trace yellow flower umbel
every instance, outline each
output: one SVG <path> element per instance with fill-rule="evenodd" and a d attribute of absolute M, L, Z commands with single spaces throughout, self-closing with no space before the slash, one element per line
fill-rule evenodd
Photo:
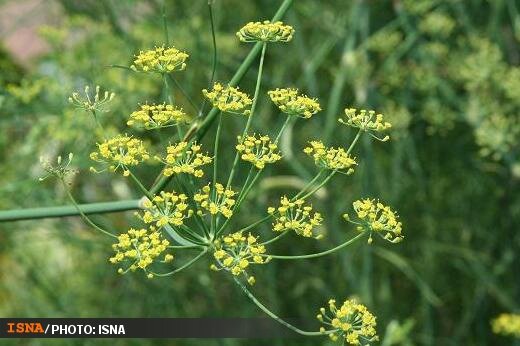
<path fill-rule="evenodd" d="M 178 194 L 174 192 L 167 192 L 161 191 L 159 195 L 155 195 L 151 201 L 147 199 L 144 203 L 144 207 L 147 209 L 139 216 L 146 224 L 154 223 L 159 228 L 169 224 L 172 226 L 180 226 L 184 224 L 184 220 L 192 215 L 193 211 L 188 209 L 187 198 L 186 194 Z"/>
<path fill-rule="evenodd" d="M 237 151 L 241 154 L 241 159 L 251 163 L 258 169 L 262 169 L 266 166 L 264 165 L 273 163 L 281 159 L 280 153 L 276 144 L 272 142 L 268 136 L 262 136 L 254 134 L 255 135 L 249 135 L 244 138 L 238 135 L 238 143 L 236 146 Z"/>
<path fill-rule="evenodd" d="M 148 229 L 141 229 L 137 230 L 132 228 L 125 233 L 118 236 L 118 242 L 112 245 L 116 254 L 108 260 L 114 264 L 126 262 L 130 265 L 125 269 L 119 267 L 118 272 L 122 274 L 128 272 L 128 270 L 134 271 L 138 269 L 141 269 L 147 272 L 147 268 L 155 261 L 162 257 L 161 263 L 170 262 L 173 260 L 173 255 L 165 253 L 169 245 L 169 241 L 163 238 L 162 234 L 153 226 Z"/>
<path fill-rule="evenodd" d="M 250 264 L 266 264 L 271 259 L 267 256 L 263 255 L 266 251 L 265 246 L 257 243 L 258 238 L 253 236 L 250 232 L 247 236 L 241 232 L 237 232 L 220 238 L 214 242 L 215 248 L 214 255 L 217 265 L 212 265 L 211 269 L 219 271 L 220 270 L 226 270 L 237 276 L 243 273 L 250 285 L 254 284 L 255 278 L 247 274 L 246 269 Z"/>
<path fill-rule="evenodd" d="M 502 313 L 491 322 L 493 333 L 508 336 L 512 336 L 520 339 L 520 314 L 514 314 Z"/>
<path fill-rule="evenodd" d="M 353 202 L 353 207 L 358 217 L 359 221 L 352 221 L 347 213 L 342 216 L 348 221 L 357 225 L 358 231 L 366 231 L 370 232 L 369 244 L 372 242 L 372 233 L 374 232 L 390 242 L 395 243 L 402 241 L 404 237 L 402 234 L 402 223 L 398 221 L 398 215 L 388 207 L 376 200 L 367 198 Z"/>
<path fill-rule="evenodd" d="M 294 33 L 293 27 L 284 24 L 283 22 L 279 21 L 271 23 L 271 22 L 267 20 L 262 22 L 249 22 L 237 32 L 237 37 L 243 42 L 287 42 L 291 41 Z"/>
<path fill-rule="evenodd" d="M 347 300 L 337 309 L 335 299 L 329 300 L 328 312 L 326 308 L 321 308 L 317 316 L 318 320 L 326 325 L 328 328 L 332 327 L 334 331 L 327 334 L 334 342 L 341 338 L 341 341 L 353 345 L 364 345 L 378 340 L 375 329 L 376 325 L 376 318 L 364 305 L 360 304 L 353 300 Z M 319 331 L 326 333 L 325 327 L 321 327 Z"/>
<path fill-rule="evenodd" d="M 304 153 L 310 156 L 314 159 L 316 165 L 321 168 L 330 170 L 349 175 L 354 172 L 353 166 L 357 164 L 354 158 L 349 155 L 343 148 L 326 147 L 321 141 L 311 141 L 309 146 L 304 149 Z"/>
<path fill-rule="evenodd" d="M 166 104 L 151 105 L 145 104 L 140 106 L 140 109 L 132 112 L 126 125 L 147 129 L 156 129 L 173 126 L 183 122 L 187 122 L 188 118 L 187 114 L 183 112 L 183 110 L 172 105 Z"/>
<path fill-rule="evenodd" d="M 275 217 L 275 220 L 273 224 L 273 231 L 278 232 L 282 232 L 288 230 L 294 230 L 299 235 L 306 237 L 312 237 L 319 239 L 323 236 L 319 235 L 315 235 L 314 230 L 322 224 L 323 218 L 319 212 L 312 213 L 312 206 L 308 205 L 304 205 L 304 200 L 300 199 L 292 202 L 285 196 L 282 196 L 279 208 L 269 207 L 267 212 Z"/>
<path fill-rule="evenodd" d="M 268 94 L 275 105 L 284 113 L 290 116 L 296 116 L 307 119 L 321 110 L 320 104 L 317 99 L 310 98 L 305 95 L 298 94 L 298 89 L 287 88 L 283 89 L 278 88 L 274 90 L 268 91 Z"/>
<path fill-rule="evenodd" d="M 183 173 L 192 175 L 196 177 L 202 177 L 204 173 L 200 167 L 204 165 L 212 162 L 212 158 L 201 153 L 201 146 L 196 143 L 179 142 L 179 143 L 167 146 L 167 150 L 166 157 L 155 156 L 155 159 L 165 164 L 165 167 L 163 171 L 163 176 L 170 176 L 174 174 L 178 174 Z"/>
<path fill-rule="evenodd" d="M 214 194 L 209 184 L 203 187 L 200 192 L 194 195 L 194 199 L 199 205 L 203 209 L 208 211 L 211 215 L 222 214 L 225 218 L 229 218 L 233 215 L 232 208 L 235 203 L 234 197 L 236 193 L 230 189 L 226 189 L 222 184 L 216 182 L 215 188 L 215 192 Z M 197 210 L 198 215 L 203 215 L 202 210 Z"/>
<path fill-rule="evenodd" d="M 136 56 L 131 68 L 136 71 L 148 72 L 167 73 L 184 70 L 186 66 L 185 60 L 190 56 L 186 53 L 174 47 L 167 47 L 161 46 L 151 50 L 142 51 Z"/>
<path fill-rule="evenodd" d="M 359 111 L 353 108 L 347 109 L 344 110 L 345 114 L 345 118 L 339 118 L 338 121 L 343 124 L 349 126 L 353 127 L 358 128 L 363 131 L 367 132 L 376 139 L 381 141 L 385 141 L 389 140 L 389 135 L 382 138 L 375 135 L 374 132 L 381 132 L 387 130 L 391 128 L 391 124 L 385 121 L 383 114 L 376 114 L 376 112 L 372 110 L 367 111 L 363 109 Z"/>
<path fill-rule="evenodd" d="M 128 167 L 137 165 L 141 162 L 149 159 L 149 155 L 146 150 L 141 140 L 125 135 L 119 135 L 111 139 L 107 140 L 100 144 L 98 142 L 98 151 L 90 153 L 90 158 L 97 162 L 108 164 L 108 169 L 114 172 L 120 169 L 122 170 L 124 176 L 128 176 L 130 174 Z M 101 172 L 92 167 L 91 170 L 95 172 Z"/>
<path fill-rule="evenodd" d="M 211 91 L 204 89 L 202 91 L 203 95 L 210 101 L 213 106 L 223 112 L 245 115 L 248 116 L 250 113 L 250 108 L 252 104 L 252 100 L 246 93 L 239 91 L 238 87 L 233 87 L 229 86 L 223 87 L 220 83 L 216 82 Z"/>

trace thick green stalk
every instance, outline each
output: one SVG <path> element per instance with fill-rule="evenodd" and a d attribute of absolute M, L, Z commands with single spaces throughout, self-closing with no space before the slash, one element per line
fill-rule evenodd
<path fill-rule="evenodd" d="M 300 255 L 289 256 L 281 255 L 268 255 L 270 258 L 277 259 L 291 260 L 304 259 L 315 258 L 324 256 L 330 254 L 339 250 L 349 245 L 350 245 L 364 236 L 367 232 L 362 232 L 355 237 L 331 249 L 321 252 L 312 254 Z"/>
<path fill-rule="evenodd" d="M 66 206 L 60 206 L 20 209 L 14 210 L 0 211 L 0 222 L 16 221 L 37 219 L 76 216 L 82 215 L 74 205 L 68 205 Z M 126 200 L 110 202 L 79 204 L 77 205 L 85 215 L 93 214 L 98 214 L 127 211 L 141 209 L 142 207 L 140 199 L 135 199 L 133 200 Z"/>
<path fill-rule="evenodd" d="M 272 312 L 257 299 L 240 280 L 233 276 L 235 282 L 242 290 L 251 301 L 256 305 L 265 313 L 270 317 L 286 327 L 301 335 L 308 336 L 320 336 L 332 333 L 334 330 L 322 332 L 316 331 L 318 332 L 312 332 L 304 331 L 294 326 L 276 315 Z"/>

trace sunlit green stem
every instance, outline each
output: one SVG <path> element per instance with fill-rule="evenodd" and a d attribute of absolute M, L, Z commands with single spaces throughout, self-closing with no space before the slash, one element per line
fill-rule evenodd
<path fill-rule="evenodd" d="M 321 183 L 316 186 L 311 190 L 300 198 L 301 199 L 305 199 L 313 194 L 327 184 L 330 179 L 334 176 L 337 171 L 335 170 L 333 170 Z"/>
<path fill-rule="evenodd" d="M 284 131 L 288 125 L 291 119 L 291 116 L 287 116 L 287 117 L 280 130 L 274 142 L 276 144 L 277 144 L 282 135 Z"/>
<path fill-rule="evenodd" d="M 91 110 L 91 112 L 94 118 L 96 124 L 100 129 L 102 133 L 104 139 L 105 137 L 106 139 L 104 127 L 102 125 L 99 119 L 96 111 L 95 110 Z"/>
<path fill-rule="evenodd" d="M 215 138 L 214 147 L 213 168 L 213 172 L 212 195 L 212 199 L 216 201 L 216 188 L 218 168 L 218 153 L 222 121 L 222 114 L 218 114 L 218 123 Z M 211 226 L 210 230 L 212 234 L 216 234 L 217 220 L 217 216 L 212 214 L 211 219 Z"/>
<path fill-rule="evenodd" d="M 181 229 L 184 230 L 185 234 L 186 234 L 200 242 L 199 244 L 204 245 L 206 240 L 200 235 L 196 232 L 194 231 L 190 228 L 184 225 L 180 225 Z"/>
<path fill-rule="evenodd" d="M 206 248 L 195 257 L 182 266 L 170 272 L 166 273 L 157 273 L 150 271 L 153 275 L 161 277 L 173 275 L 189 267 L 197 261 L 208 252 L 208 248 Z"/>
<path fill-rule="evenodd" d="M 162 77 L 164 86 L 164 92 L 166 96 L 167 102 L 171 105 L 175 104 L 174 103 L 174 99 L 173 94 L 171 90 L 170 85 L 168 81 L 168 74 L 166 73 L 162 73 Z M 178 134 L 179 139 L 183 138 L 182 130 L 179 123 L 176 126 Z"/>
<path fill-rule="evenodd" d="M 190 187 L 195 185 L 192 179 L 190 180 L 191 184 L 184 184 L 180 176 L 178 174 L 175 179 L 181 191 L 189 197 L 188 200 L 191 205 L 193 209 L 196 209 L 196 205 L 193 199 L 194 193 Z M 207 238 L 210 238 L 210 231 L 203 219 L 197 213 L 193 213 L 193 217 L 198 227 L 200 227 Z M 193 178 L 190 175 L 189 177 L 191 179 Z"/>
<path fill-rule="evenodd" d="M 217 47 L 215 30 L 215 26 L 213 12 L 213 1 L 208 1 L 208 8 L 210 21 L 210 25 L 212 37 L 213 49 L 212 70 L 208 89 L 213 85 L 215 79 L 218 59 L 217 52 Z M 198 114 L 199 118 L 204 112 L 207 101 L 205 97 L 202 104 Z"/>
<path fill-rule="evenodd" d="M 166 10 L 166 0 L 163 0 L 161 8 L 161 12 L 163 24 L 163 30 L 165 38 L 165 41 L 166 45 L 169 45 L 169 36 L 167 23 Z"/>
<path fill-rule="evenodd" d="M 171 245 L 167 247 L 173 249 L 202 249 L 205 247 L 201 245 Z"/>
<path fill-rule="evenodd" d="M 128 169 L 129 174 L 132 179 L 139 188 L 147 198 L 151 201 L 153 200 L 153 196 L 144 186 L 140 181 L 133 173 L 132 171 Z"/>
<path fill-rule="evenodd" d="M 260 174 L 261 170 L 259 170 L 255 175 L 251 182 L 247 185 L 249 186 L 244 186 L 243 190 L 244 192 L 240 194 L 235 205 L 233 209 L 233 214 L 234 216 L 238 212 L 241 205 L 245 198 L 248 194 L 254 185 Z M 221 234 L 225 229 L 229 223 L 232 217 L 231 215 L 231 217 L 227 219 L 224 223 L 219 229 L 217 233 L 217 235 Z M 249 176 L 248 174 L 248 178 L 249 180 Z"/>
<path fill-rule="evenodd" d="M 272 216 L 273 215 L 268 215 L 263 218 L 239 230 L 239 232 L 244 232 L 257 226 L 269 220 Z"/>
<path fill-rule="evenodd" d="M 301 335 L 310 336 L 319 336 L 329 334 L 334 331 L 316 332 L 312 332 L 304 331 L 298 328 L 293 325 L 282 319 L 272 312 L 257 299 L 240 280 L 235 277 L 232 277 L 236 283 L 253 303 L 259 307 L 262 311 L 272 318 L 286 327 Z"/>
<path fill-rule="evenodd" d="M 312 254 L 300 255 L 289 256 L 279 255 L 267 255 L 274 259 L 292 260 L 303 259 L 315 258 L 324 256 L 335 252 L 347 246 L 352 244 L 356 241 L 360 239 L 368 233 L 366 232 L 362 232 L 353 238 L 331 249 L 321 252 Z"/>
<path fill-rule="evenodd" d="M 264 61 L 267 44 L 263 42 L 258 72 L 255 89 L 253 102 L 251 108 L 251 112 L 249 116 L 246 124 L 242 134 L 242 139 L 246 136 L 253 119 L 255 112 L 257 103 L 258 103 L 260 87 L 262 78 Z M 231 170 L 226 187 L 226 189 L 230 187 L 234 177 L 237 164 L 239 159 L 240 153 L 237 151 Z"/>
<path fill-rule="evenodd" d="M 261 245 L 265 245 L 273 243 L 277 241 L 282 238 L 290 232 L 290 230 L 286 230 L 282 232 L 275 237 L 269 240 L 262 243 L 261 244 Z"/>
<path fill-rule="evenodd" d="M 315 177 L 302 188 L 300 192 L 293 197 L 293 200 L 298 199 L 301 195 L 303 193 L 309 188 L 318 180 L 321 175 L 325 170 L 323 169 L 321 169 Z"/>
<path fill-rule="evenodd" d="M 117 236 L 105 230 L 97 225 L 86 215 L 83 212 L 80 208 L 77 202 L 71 193 L 67 184 L 62 178 L 61 181 L 68 196 L 71 201 L 75 207 L 78 211 L 80 215 L 86 222 L 97 230 L 103 233 L 104 234 L 114 238 L 117 238 Z"/>

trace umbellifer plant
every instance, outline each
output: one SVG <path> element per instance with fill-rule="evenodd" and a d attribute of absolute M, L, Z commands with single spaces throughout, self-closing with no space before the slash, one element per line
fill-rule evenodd
<path fill-rule="evenodd" d="M 293 88 L 279 88 L 268 91 L 267 95 L 285 118 L 283 125 L 273 137 L 253 131 L 261 86 L 267 48 L 291 41 L 295 29 L 279 21 L 249 22 L 236 33 L 239 41 L 257 43 L 261 49 L 256 83 L 253 98 L 232 84 L 214 82 L 209 90 L 202 90 L 203 97 L 214 107 L 206 117 L 193 118 L 175 105 L 170 88 L 172 74 L 187 69 L 189 54 L 168 44 L 139 52 L 128 70 L 137 73 L 154 74 L 163 81 L 167 100 L 158 104 L 143 104 L 128 117 L 127 125 L 145 130 L 166 131 L 173 140 L 162 152 L 152 154 L 143 141 L 138 138 L 123 134 L 101 140 L 89 157 L 93 160 L 92 173 L 109 172 L 131 178 L 144 195 L 140 211 L 135 213 L 143 226 L 115 235 L 96 224 L 81 210 L 69 189 L 66 178 L 73 171 L 69 167 L 73 154 L 64 162 L 60 157 L 55 165 L 43 159 L 43 166 L 47 173 L 60 179 L 81 216 L 97 230 L 114 239 L 113 254 L 109 259 L 120 274 L 141 271 L 149 278 L 166 277 L 183 271 L 204 256 L 212 256 L 211 269 L 231 277 L 250 300 L 269 316 L 299 334 L 310 336 L 328 335 L 332 339 L 351 344 L 367 344 L 376 340 L 376 318 L 358 301 L 347 299 L 338 304 L 333 298 L 316 314 L 323 327 L 315 331 L 304 331 L 277 316 L 257 299 L 249 287 L 255 284 L 254 267 L 265 265 L 274 260 L 300 260 L 330 255 L 365 237 L 370 245 L 376 236 L 395 244 L 402 240 L 401 224 L 396 213 L 377 199 L 366 198 L 355 201 L 351 215 L 344 213 L 344 219 L 355 226 L 358 235 L 326 251 L 300 255 L 279 255 L 270 252 L 269 246 L 287 236 L 321 239 L 318 228 L 323 222 L 323 214 L 314 210 L 309 199 L 335 175 L 349 176 L 356 171 L 357 160 L 353 155 L 356 143 L 363 134 L 382 142 L 390 139 L 385 133 L 391 126 L 382 115 L 370 110 L 347 108 L 339 119 L 346 131 L 355 131 L 354 139 L 343 147 L 328 147 L 318 139 L 309 139 L 309 145 L 302 150 L 316 165 L 317 173 L 297 194 L 280 196 L 279 205 L 260 207 L 257 220 L 237 228 L 232 222 L 266 167 L 284 159 L 277 145 L 288 124 L 295 121 L 310 121 L 321 109 L 318 99 L 306 96 Z M 232 164 L 229 170 L 219 164 L 224 153 L 219 148 L 222 125 L 232 116 L 243 118 L 244 128 L 238 135 Z M 98 126 L 100 112 L 106 111 L 114 95 L 108 92 L 101 96 L 97 87 L 93 96 L 87 87 L 84 96 L 74 92 L 69 101 L 92 115 Z M 160 179 L 148 190 L 135 173 L 135 167 L 151 160 L 159 161 L 163 166 Z M 217 122 L 213 148 L 203 148 L 197 141 L 213 119 Z M 175 251 L 199 251 L 192 259 L 179 265 L 175 260 Z M 271 239 L 261 239 L 255 230 L 262 223 L 272 223 Z M 249 172 L 244 182 L 237 181 L 237 171 L 246 166 Z M 178 190 L 165 189 L 172 180 Z"/>

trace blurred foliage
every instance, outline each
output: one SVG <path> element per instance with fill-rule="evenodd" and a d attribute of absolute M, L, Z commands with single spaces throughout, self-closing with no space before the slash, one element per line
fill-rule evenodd
<path fill-rule="evenodd" d="M 323 135 L 329 144 L 338 145 L 348 142 L 343 134 L 334 130 L 337 117 L 346 105 L 381 110 L 394 125 L 391 142 L 379 147 L 365 140 L 356 154 L 360 160 L 359 171 L 348 179 L 333 179 L 331 187 L 312 203 L 336 216 L 326 220 L 326 239 L 319 243 L 290 237 L 276 246 L 279 253 L 295 254 L 326 249 L 344 239 L 350 231 L 339 217 L 357 197 L 380 196 L 399 211 L 407 239 L 392 249 L 381 244 L 358 246 L 332 257 L 287 263 L 274 261 L 258 273 L 259 283 L 255 291 L 281 316 L 313 317 L 325 297 L 359 296 L 377 316 L 381 345 L 509 345 L 513 340 L 492 335 L 489 321 L 500 312 L 518 312 L 520 308 L 520 188 L 520 6 L 516 0 L 459 0 L 329 1 L 297 0 L 285 20 L 297 29 L 291 45 L 269 49 L 263 90 L 286 86 L 297 87 L 320 99 L 324 110 L 309 122 L 299 123 L 282 138 L 281 149 L 288 161 L 269 170 L 270 177 L 255 193 L 242 213 L 245 219 L 256 203 L 274 200 L 282 193 L 292 191 L 287 175 L 298 185 L 315 173 L 312 163 L 290 148 L 303 148 L 307 141 Z M 161 100 L 161 80 L 109 66 L 130 65 L 135 52 L 164 43 L 160 1 L 63 1 L 59 25 L 42 27 L 39 32 L 51 49 L 23 69 L 0 50 L 0 158 L 0 209 L 66 204 L 64 192 L 51 182 L 37 183 L 39 155 L 74 152 L 80 173 L 73 182 L 73 192 L 84 202 L 139 197 L 123 177 L 89 174 L 88 154 L 94 146 L 95 124 L 89 116 L 66 103 L 69 95 L 89 83 L 118 94 L 101 121 L 111 132 L 132 133 L 124 121 L 139 104 Z M 0 224 L 0 313 L 5 316 L 87 317 L 105 316 L 138 317 L 258 316 L 262 314 L 241 295 L 229 280 L 207 270 L 209 264 L 203 261 L 172 279 L 145 280 L 139 275 L 119 277 L 108 263 L 109 242 L 83 225 L 79 218 Z M 166 7 L 171 41 L 190 54 L 187 70 L 178 76 L 178 83 L 198 106 L 211 74 L 212 42 L 206 1 L 168 1 Z M 218 55 L 217 79 L 226 83 L 250 48 L 236 40 L 235 31 L 247 21 L 271 18 L 280 1 L 247 2 L 232 0 L 215 2 Z M 265 96 L 259 103 L 258 131 L 270 133 L 283 121 Z M 95 216 L 98 222 L 117 231 L 133 222 L 129 214 Z M 95 344 L 126 345 L 199 344 L 191 342 L 109 340 Z M 272 345 L 328 345 L 326 338 L 270 341 Z M 234 145 L 240 122 L 225 129 L 223 147 Z M 159 149 L 169 141 L 156 133 L 137 133 Z M 194 117 L 198 113 L 179 89 L 175 88 L 177 101 Z M 161 169 L 155 166 L 138 172 L 149 185 Z M 264 344 L 269 342 L 220 340 L 215 345 Z M 240 87 L 251 92 L 255 75 L 251 70 Z M 44 341 L 26 340 L 19 345 L 40 345 Z M 52 341 L 67 346 L 71 341 Z"/>

